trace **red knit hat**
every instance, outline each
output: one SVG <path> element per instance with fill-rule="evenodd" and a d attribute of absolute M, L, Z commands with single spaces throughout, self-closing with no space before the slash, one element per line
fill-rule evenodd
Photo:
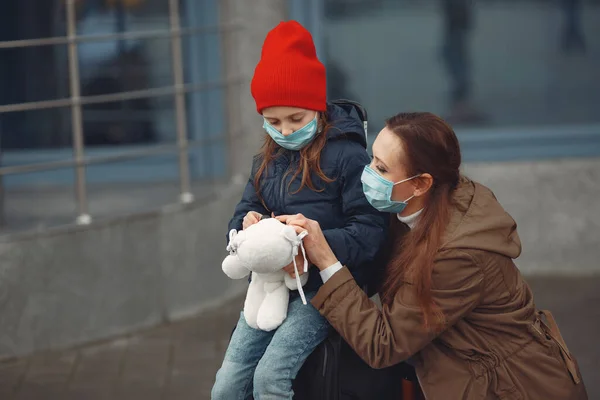
<path fill-rule="evenodd" d="M 309 31 L 296 21 L 282 22 L 268 33 L 262 48 L 261 58 L 255 69 L 254 75 L 251 83 L 251 93 L 255 100 L 257 111 L 261 114 L 263 109 L 273 106 L 286 106 L 303 108 L 318 111 L 326 111 L 326 74 L 324 65 L 318 60 L 313 40 Z"/>

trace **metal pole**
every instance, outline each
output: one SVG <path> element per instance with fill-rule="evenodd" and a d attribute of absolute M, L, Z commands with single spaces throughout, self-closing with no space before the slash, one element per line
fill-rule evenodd
<path fill-rule="evenodd" d="M 183 204 L 192 202 L 194 197 L 191 191 L 188 151 L 187 124 L 183 71 L 182 48 L 180 30 L 180 19 L 179 0 L 169 0 L 169 7 L 171 35 L 172 61 L 173 74 L 175 90 L 175 99 L 177 134 L 177 142 L 179 149 L 180 189 L 180 200 Z"/>
<path fill-rule="evenodd" d="M 101 156 L 89 157 L 84 157 L 78 162 L 73 159 L 15 165 L 6 167 L 0 166 L 0 179 L 4 176 L 17 174 L 68 168 L 78 164 L 89 165 L 94 165 L 120 162 L 163 154 L 168 154 L 178 152 L 179 148 L 178 143 L 166 143 L 152 146 L 147 146 L 132 150 L 128 150 Z M 188 141 L 188 148 L 202 148 L 222 142 L 221 138 L 216 135 L 214 137 L 198 140 Z M 225 133 L 220 134 L 222 137 Z"/>
<path fill-rule="evenodd" d="M 163 30 L 152 30 L 101 34 L 77 36 L 74 40 L 79 43 L 84 42 L 101 42 L 113 39 L 137 39 L 168 38 L 175 33 L 186 36 L 203 33 L 217 33 L 228 30 L 240 28 L 239 24 L 224 24 L 180 29 L 179 31 Z M 68 44 L 71 39 L 62 36 L 60 37 L 26 39 L 7 41 L 0 41 L 0 49 L 34 47 L 51 45 Z"/>
<path fill-rule="evenodd" d="M 74 158 L 78 163 L 75 168 L 76 172 L 76 195 L 78 210 L 78 215 L 76 219 L 76 224 L 89 224 L 91 221 L 91 217 L 88 212 L 88 207 L 86 189 L 86 182 L 85 165 L 81 162 L 84 158 L 83 124 L 82 121 L 82 108 L 80 100 L 80 86 L 77 44 L 75 40 L 76 34 L 76 15 L 75 0 L 67 0 L 66 9 L 67 31 L 67 35 L 69 39 L 68 50 L 69 72 L 70 88 L 72 103 L 71 107 L 72 121 L 73 145 Z"/>
<path fill-rule="evenodd" d="M 4 176 L 0 174 L 0 228 L 4 228 L 5 224 L 4 205 L 5 200 L 4 183 L 3 185 Z M 2 145 L 1 141 L 2 137 L 2 127 L 0 123 L 0 169 L 2 165 Z"/>
<path fill-rule="evenodd" d="M 172 84 L 168 86 L 129 91 L 126 91 L 100 95 L 81 96 L 77 101 L 82 105 L 96 104 L 155 97 L 168 96 L 174 95 L 177 91 Z M 12 112 L 47 109 L 52 108 L 69 107 L 73 105 L 73 98 L 65 98 L 67 99 L 47 100 L 12 104 L 0 105 L 0 114 Z M 182 89 L 185 93 L 215 89 L 230 86 L 234 84 L 241 84 L 245 81 L 240 77 L 235 77 L 225 80 L 214 81 L 191 84 L 185 84 Z"/>
<path fill-rule="evenodd" d="M 222 105 L 226 111 L 225 115 L 227 158 L 227 171 L 226 175 L 228 179 L 235 179 L 239 173 L 238 162 L 239 164 L 239 151 L 233 138 L 234 133 L 240 129 L 241 100 L 240 91 L 241 86 L 235 85 L 228 85 L 225 89 L 224 101 Z M 231 76 L 238 76 L 239 66 L 237 47 L 238 38 L 233 31 L 226 31 L 221 34 L 221 44 L 222 48 L 221 55 L 224 67 L 225 79 L 227 79 Z M 224 24 L 235 19 L 236 6 L 232 4 L 232 0 L 228 0 L 219 2 L 219 8 L 220 23 Z"/>

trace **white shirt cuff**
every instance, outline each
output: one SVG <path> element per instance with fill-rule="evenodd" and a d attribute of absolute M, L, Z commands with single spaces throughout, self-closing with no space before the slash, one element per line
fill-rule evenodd
<path fill-rule="evenodd" d="M 321 271 L 320 272 L 320 273 L 323 283 L 327 282 L 334 274 L 343 268 L 343 267 L 339 261 L 338 262 L 332 265 Z"/>

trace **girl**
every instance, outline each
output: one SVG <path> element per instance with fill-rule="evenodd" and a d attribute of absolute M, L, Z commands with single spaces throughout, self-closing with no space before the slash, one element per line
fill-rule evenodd
<path fill-rule="evenodd" d="M 387 226 L 386 216 L 371 207 L 363 193 L 360 179 L 363 167 L 369 161 L 363 124 L 352 106 L 342 107 L 327 103 L 325 69 L 318 59 L 310 33 L 296 21 L 281 23 L 268 34 L 263 45 L 262 54 L 250 85 L 258 113 L 264 117 L 265 141 L 262 151 L 255 159 L 250 179 L 227 230 L 241 229 L 259 221 L 261 216 L 302 213 L 319 222 L 327 241 L 362 285 L 373 275 L 367 268 L 383 243 Z M 327 336 L 330 326 L 314 307 L 302 303 L 296 291 L 290 297 L 287 318 L 277 330 L 268 332 L 252 329 L 246 323 L 242 313 L 227 350 L 212 391 L 212 400 L 255 399 L 293 399 L 292 382 L 306 358 Z M 323 280 L 313 268 L 304 289 L 307 299 L 312 298 Z"/>

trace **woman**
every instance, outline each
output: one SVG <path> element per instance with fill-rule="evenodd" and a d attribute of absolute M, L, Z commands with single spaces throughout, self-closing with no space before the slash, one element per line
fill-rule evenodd
<path fill-rule="evenodd" d="M 265 141 L 261 153 L 255 160 L 249 181 L 227 229 L 244 229 L 260 220 L 263 215 L 301 213 L 319 221 L 329 242 L 342 262 L 351 266 L 354 277 L 360 282 L 366 282 L 370 274 L 368 269 L 385 240 L 387 215 L 371 208 L 361 188 L 361 173 L 368 160 L 364 127 L 355 109 L 348 103 L 347 107 L 326 103 L 325 66 L 318 60 L 311 34 L 296 21 L 288 21 L 280 24 L 268 33 L 251 84 L 251 89 L 258 113 L 262 115 Z M 307 357 L 328 336 L 330 325 L 311 304 L 303 305 L 297 293 L 293 292 L 290 298 L 286 320 L 274 331 L 262 331 L 246 323 L 256 319 L 242 313 L 231 339 L 212 391 L 212 400 L 245 399 L 253 395 L 255 399 L 292 399 L 292 382 Z M 317 270 L 313 268 L 304 287 L 307 299 L 312 298 L 323 282 Z M 285 269 L 293 275 L 293 264 Z"/>
<path fill-rule="evenodd" d="M 522 251 L 514 220 L 505 212 L 489 189 L 460 175 L 461 158 L 458 140 L 450 127 L 441 119 L 429 113 L 397 114 L 389 119 L 373 145 L 373 159 L 362 175 L 363 189 L 368 200 L 378 210 L 397 214 L 392 223 L 384 280 L 380 292 L 383 308 L 379 309 L 359 288 L 323 237 L 318 223 L 300 215 L 278 217 L 283 221 L 309 233 L 305 240 L 308 257 L 328 278 L 311 302 L 365 361 L 374 368 L 383 368 L 407 360 L 414 364 L 423 391 L 428 399 L 558 399 L 563 400 L 588 399 L 575 359 L 569 352 L 550 313 L 536 311 L 531 291 L 512 260 Z"/>

